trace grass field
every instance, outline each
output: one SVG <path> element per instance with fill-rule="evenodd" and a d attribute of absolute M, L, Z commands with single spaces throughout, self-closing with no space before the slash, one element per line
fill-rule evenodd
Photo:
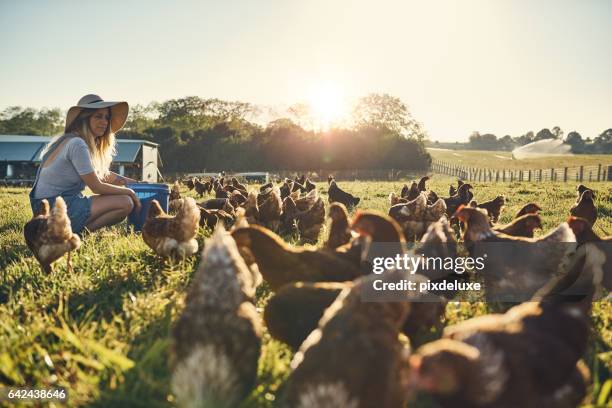
<path fill-rule="evenodd" d="M 582 155 L 550 156 L 537 158 L 518 160 L 513 160 L 511 152 L 503 151 L 450 150 L 445 149 L 427 148 L 428 152 L 436 159 L 462 166 L 495 169 L 513 169 L 517 170 L 526 169 L 544 169 L 583 166 L 612 165 L 612 155 Z"/>
<path fill-rule="evenodd" d="M 69 390 L 70 406 L 106 406 L 163 407 L 172 406 L 173 398 L 169 389 L 169 335 L 173 322 L 182 309 L 185 292 L 200 256 L 175 264 L 161 263 L 138 236 L 127 232 L 124 224 L 87 235 L 80 250 L 73 255 L 74 272 L 68 273 L 65 258 L 57 262 L 51 275 L 44 276 L 24 242 L 21 229 L 31 216 L 26 189 L 2 188 L 0 194 L 0 385 L 62 386 Z M 514 183 L 489 185 L 474 183 L 476 200 L 485 201 L 503 192 L 509 198 L 500 222 L 508 222 L 524 202 L 535 201 L 543 207 L 544 228 L 549 229 L 567 219 L 568 211 L 575 199 L 574 184 Z M 597 302 L 593 310 L 594 329 L 586 359 L 594 380 L 588 404 L 604 399 L 602 387 L 612 368 L 612 303 Z M 287 375 L 292 353 L 288 348 L 266 335 L 259 367 L 259 385 L 243 406 L 272 407 L 279 389 Z M 359 207 L 386 211 L 388 193 L 401 190 L 402 182 L 344 182 L 340 186 L 363 198 Z M 593 183 L 600 215 L 597 225 L 612 233 L 612 183 Z M 487 312 L 485 304 L 450 303 L 446 312 L 446 325 Z M 435 176 L 429 186 L 445 197 L 450 179 Z M 258 308 L 264 306 L 269 293 L 264 287 L 258 290 Z M 202 229 L 198 237 L 201 245 L 210 232 Z M 319 182 L 320 193 L 325 194 L 326 186 Z M 424 402 L 410 405 L 423 408 Z"/>

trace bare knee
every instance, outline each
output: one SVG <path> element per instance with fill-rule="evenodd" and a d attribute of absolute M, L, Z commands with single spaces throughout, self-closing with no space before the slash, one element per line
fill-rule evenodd
<path fill-rule="evenodd" d="M 125 215 L 125 216 L 129 215 L 132 211 L 134 207 L 134 204 L 132 200 L 129 196 L 121 196 L 120 207 L 123 211 Z"/>

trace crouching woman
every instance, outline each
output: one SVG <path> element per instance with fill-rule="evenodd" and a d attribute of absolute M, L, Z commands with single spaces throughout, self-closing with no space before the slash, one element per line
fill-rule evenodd
<path fill-rule="evenodd" d="M 103 101 L 98 95 L 86 95 L 78 101 L 77 105 L 70 108 L 67 114 L 64 134 L 51 142 L 43 152 L 40 164 L 33 187 L 30 193 L 30 201 L 33 213 L 37 213 L 42 199 L 47 199 L 52 207 L 56 197 L 62 196 L 67 205 L 67 210 L 73 232 L 80 233 L 86 228 L 91 231 L 122 222 L 135 208 L 138 212 L 141 206 L 135 192 L 124 185 L 136 181 L 110 171 L 110 166 L 115 150 L 115 133 L 126 123 L 129 105 L 125 102 L 115 102 Z M 90 196 L 82 195 L 86 185 L 96 195 Z"/>

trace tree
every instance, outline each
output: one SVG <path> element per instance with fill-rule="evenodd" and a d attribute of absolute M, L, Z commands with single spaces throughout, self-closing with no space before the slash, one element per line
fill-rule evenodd
<path fill-rule="evenodd" d="M 559 126 L 556 126 L 552 128 L 552 134 L 553 134 L 555 139 L 562 139 L 564 134 L 564 133 Z"/>
<path fill-rule="evenodd" d="M 585 151 L 585 142 L 582 138 L 582 137 L 579 133 L 575 131 L 570 131 L 565 139 L 565 143 L 569 144 L 571 146 L 572 152 L 576 153 L 580 153 Z"/>
<path fill-rule="evenodd" d="M 604 153 L 608 153 L 612 152 L 612 128 L 611 128 L 604 131 L 598 136 L 593 140 L 594 148 L 599 152 Z"/>
<path fill-rule="evenodd" d="M 536 135 L 534 141 L 537 141 L 547 139 L 554 139 L 555 137 L 555 135 L 547 128 L 542 128 Z"/>
<path fill-rule="evenodd" d="M 31 108 L 24 108 L 17 106 L 10 106 L 0 113 L 0 133 L 18 135 L 41 135 L 50 136 L 58 134 L 62 132 L 64 127 L 63 116 L 59 109 L 42 109 L 38 110 Z"/>
<path fill-rule="evenodd" d="M 426 139 L 427 135 L 422 125 L 415 120 L 410 113 L 407 107 L 400 99 L 387 94 L 381 94 L 373 93 L 359 99 L 353 111 L 353 121 L 355 129 L 372 127 L 387 129 L 393 133 L 409 138 L 413 138 L 420 141 Z"/>

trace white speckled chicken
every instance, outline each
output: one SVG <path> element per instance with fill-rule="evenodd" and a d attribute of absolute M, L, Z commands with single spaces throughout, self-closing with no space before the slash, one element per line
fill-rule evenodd
<path fill-rule="evenodd" d="M 51 264 L 68 252 L 68 266 L 71 267 L 70 258 L 70 251 L 78 249 L 81 245 L 81 241 L 78 235 L 72 233 L 70 221 L 67 215 L 67 211 L 66 204 L 61 196 L 56 198 L 53 210 L 50 211 L 48 200 L 42 200 L 40 211 L 24 226 L 24 236 L 27 244 L 40 264 L 45 273 L 49 273 L 52 271 Z"/>

